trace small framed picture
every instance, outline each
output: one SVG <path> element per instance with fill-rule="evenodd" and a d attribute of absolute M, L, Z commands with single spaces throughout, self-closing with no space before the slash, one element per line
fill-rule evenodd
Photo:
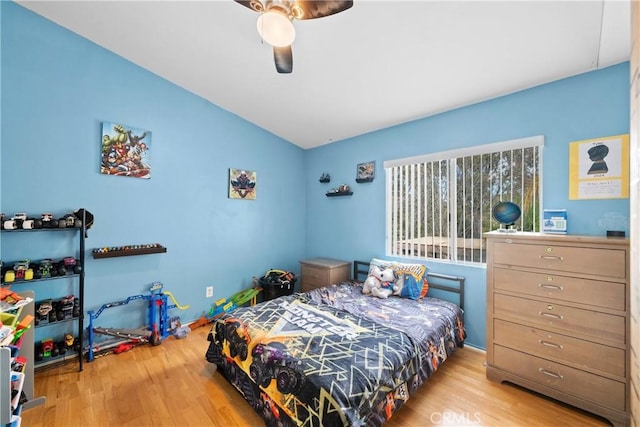
<path fill-rule="evenodd" d="M 229 168 L 229 182 L 228 197 L 232 199 L 256 200 L 257 182 L 257 173 L 253 171 Z"/>
<path fill-rule="evenodd" d="M 357 171 L 356 182 L 360 183 L 369 182 L 373 181 L 375 177 L 375 161 L 371 161 L 369 162 L 361 163 L 357 165 Z"/>
<path fill-rule="evenodd" d="M 99 143 L 101 146 L 101 164 L 100 171 L 102 174 L 122 176 L 146 179 L 150 179 L 151 175 L 150 149 L 151 145 L 151 131 L 132 127 L 112 122 L 103 122 L 101 139 Z"/>

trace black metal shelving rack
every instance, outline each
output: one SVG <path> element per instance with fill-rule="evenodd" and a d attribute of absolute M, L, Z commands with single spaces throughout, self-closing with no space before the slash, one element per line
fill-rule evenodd
<path fill-rule="evenodd" d="M 77 353 L 79 366 L 79 371 L 83 371 L 83 351 L 84 329 L 84 302 L 85 256 L 86 220 L 84 210 L 82 210 L 81 227 L 49 228 L 2 230 L 3 233 L 22 233 L 45 232 L 73 232 L 80 233 L 79 238 L 79 252 L 77 255 L 81 268 L 79 274 L 69 274 L 46 278 L 27 280 L 18 280 L 11 283 L 12 287 L 16 285 L 21 286 L 28 283 L 77 277 L 78 279 L 79 317 L 73 320 L 78 322 L 78 341 L 80 345 Z M 69 359 L 59 356 L 48 361 L 36 363 L 33 361 L 35 369 L 60 362 L 65 362 Z M 6 285 L 3 280 L 2 286 Z M 19 287 L 16 291 L 20 293 Z"/>

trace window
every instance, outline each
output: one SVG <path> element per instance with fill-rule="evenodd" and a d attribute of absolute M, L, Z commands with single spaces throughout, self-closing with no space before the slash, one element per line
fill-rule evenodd
<path fill-rule="evenodd" d="M 541 153 L 544 140 L 542 136 L 527 138 L 385 162 L 386 184 L 386 250 L 388 255 L 409 258 L 434 259 L 473 264 L 486 262 L 485 240 L 482 233 L 500 228 L 500 224 L 492 217 L 492 209 L 499 201 L 512 201 L 520 207 L 522 214 L 513 228 L 522 231 L 539 231 L 541 188 Z"/>

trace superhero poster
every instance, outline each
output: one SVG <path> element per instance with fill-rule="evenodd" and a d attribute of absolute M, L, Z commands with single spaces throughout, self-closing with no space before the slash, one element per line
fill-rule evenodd
<path fill-rule="evenodd" d="M 110 122 L 102 122 L 102 129 L 101 156 L 101 174 L 124 176 L 147 179 L 151 178 L 150 150 L 151 136 L 151 131 L 134 128 L 123 125 Z"/>
<path fill-rule="evenodd" d="M 229 171 L 229 199 L 235 199 L 256 200 L 256 183 L 257 175 L 255 171 L 251 171 L 231 168 Z"/>

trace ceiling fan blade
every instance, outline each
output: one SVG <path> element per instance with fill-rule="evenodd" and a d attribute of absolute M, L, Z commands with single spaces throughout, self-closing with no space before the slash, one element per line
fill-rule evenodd
<path fill-rule="evenodd" d="M 236 2 L 254 11 L 260 12 L 264 11 L 264 7 L 263 3 L 259 0 L 233 0 Z"/>
<path fill-rule="evenodd" d="M 274 59 L 276 68 L 279 73 L 291 73 L 293 65 L 292 50 L 291 45 L 283 47 L 273 47 Z"/>
<path fill-rule="evenodd" d="M 325 17 L 345 11 L 353 6 L 353 0 L 337 1 L 296 0 L 295 2 L 298 7 L 302 9 L 302 13 L 299 17 L 295 15 L 296 19 L 304 20 Z"/>

